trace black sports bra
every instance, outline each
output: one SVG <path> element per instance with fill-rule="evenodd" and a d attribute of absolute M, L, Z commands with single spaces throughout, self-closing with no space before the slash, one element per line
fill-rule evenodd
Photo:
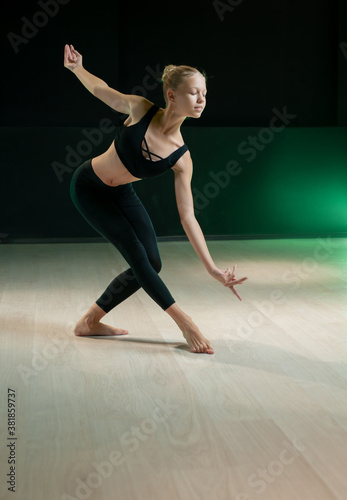
<path fill-rule="evenodd" d="M 174 166 L 179 159 L 188 149 L 185 144 L 179 148 L 166 158 L 162 158 L 155 154 L 150 152 L 145 137 L 146 131 L 153 117 L 160 108 L 154 104 L 137 124 L 128 126 L 122 125 L 114 141 L 115 148 L 121 161 L 129 172 L 135 177 L 140 178 L 149 178 L 161 175 Z M 149 159 L 145 158 L 142 151 L 148 153 Z M 155 156 L 161 159 L 153 161 L 151 156 Z M 147 149 L 142 147 L 143 140 Z"/>

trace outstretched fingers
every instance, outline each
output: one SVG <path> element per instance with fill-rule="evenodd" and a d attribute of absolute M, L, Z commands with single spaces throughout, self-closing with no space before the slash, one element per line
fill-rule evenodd
<path fill-rule="evenodd" d="M 241 285 L 245 282 L 244 281 L 248 279 L 247 277 L 243 277 L 243 278 L 237 280 L 233 279 L 230 281 L 228 285 L 227 285 L 234 295 L 241 301 L 242 301 L 242 299 L 235 287 L 235 285 Z"/>
<path fill-rule="evenodd" d="M 225 285 L 226 286 L 228 287 L 237 285 L 245 283 L 243 282 L 248 279 L 247 277 L 243 277 L 243 278 L 237 280 L 233 279 L 230 278 Z"/>
<path fill-rule="evenodd" d="M 237 265 L 234 265 L 233 268 L 233 270 L 231 274 L 231 278 L 234 279 L 235 279 L 235 277 L 236 269 Z"/>
<path fill-rule="evenodd" d="M 234 265 L 233 268 L 232 272 L 230 272 L 230 267 L 227 267 L 226 271 L 224 273 L 226 278 L 229 279 L 234 280 L 235 278 L 236 269 L 237 265 Z"/>
<path fill-rule="evenodd" d="M 236 280 L 234 278 L 234 281 L 233 279 L 231 283 L 234 285 L 239 284 L 243 284 L 244 281 L 248 279 L 247 277 L 243 277 L 243 278 Z"/>
<path fill-rule="evenodd" d="M 238 292 L 237 291 L 232 285 L 230 288 L 230 289 L 234 295 L 236 295 L 241 302 L 242 300 L 242 299 Z"/>
<path fill-rule="evenodd" d="M 243 283 L 247 278 L 248 277 L 241 278 L 243 279 L 233 281 L 230 285 L 229 288 L 239 299 L 241 302 L 242 300 L 242 299 L 237 291 L 234 287 L 237 284 L 243 284 Z"/>

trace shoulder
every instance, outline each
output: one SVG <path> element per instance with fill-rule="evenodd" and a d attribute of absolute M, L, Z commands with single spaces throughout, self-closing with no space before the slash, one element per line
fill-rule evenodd
<path fill-rule="evenodd" d="M 129 114 L 126 120 L 125 124 L 128 126 L 137 122 L 141 119 L 154 104 L 154 103 L 145 98 L 141 96 L 133 95 L 129 95 Z"/>
<path fill-rule="evenodd" d="M 190 176 L 192 175 L 193 168 L 193 164 L 191 156 L 189 149 L 181 156 L 181 157 L 172 168 L 175 174 L 184 174 Z"/>

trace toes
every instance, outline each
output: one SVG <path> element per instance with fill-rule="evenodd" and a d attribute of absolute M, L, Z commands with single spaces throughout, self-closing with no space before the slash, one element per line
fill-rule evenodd
<path fill-rule="evenodd" d="M 208 343 L 205 347 L 205 351 L 203 352 L 211 354 L 215 352 L 214 351 L 211 345 L 209 344 Z"/>
<path fill-rule="evenodd" d="M 200 334 L 201 335 L 194 334 L 196 335 L 187 334 L 189 335 L 183 335 L 186 339 L 191 352 L 194 353 L 205 353 L 212 354 L 215 352 L 210 344 L 209 340 L 204 337 Z"/>
<path fill-rule="evenodd" d="M 212 347 L 213 346 L 201 344 L 200 345 L 192 347 L 191 346 L 191 351 L 194 353 L 203 353 L 214 354 L 214 351 Z"/>

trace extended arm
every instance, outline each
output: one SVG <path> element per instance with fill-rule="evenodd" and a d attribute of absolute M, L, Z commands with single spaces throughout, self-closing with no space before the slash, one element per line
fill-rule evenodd
<path fill-rule="evenodd" d="M 86 88 L 90 92 L 96 97 L 116 111 L 126 114 L 130 114 L 133 105 L 143 101 L 142 96 L 122 94 L 116 90 L 109 87 L 106 82 L 90 73 L 83 67 L 82 60 L 82 55 L 71 45 L 65 45 L 64 54 L 64 66 L 68 69 L 72 71 Z"/>
<path fill-rule="evenodd" d="M 175 189 L 176 201 L 181 223 L 184 230 L 188 238 L 199 258 L 206 268 L 209 273 L 215 269 L 216 267 L 207 247 L 203 233 L 194 213 L 193 199 L 190 184 L 191 186 L 192 167 L 181 170 L 175 170 Z"/>
<path fill-rule="evenodd" d="M 192 162 L 188 153 L 180 163 L 180 166 L 173 168 L 175 175 L 175 192 L 177 205 L 181 223 L 184 230 L 188 238 L 199 258 L 206 268 L 210 275 L 219 281 L 225 286 L 229 287 L 236 296 L 241 300 L 241 298 L 233 286 L 241 284 L 247 279 L 246 277 L 238 280 L 235 279 L 235 273 L 236 265 L 231 273 L 229 268 L 225 271 L 220 270 L 215 264 L 208 250 L 204 235 L 198 222 L 195 217 L 193 198 L 191 188 L 192 166 Z"/>

